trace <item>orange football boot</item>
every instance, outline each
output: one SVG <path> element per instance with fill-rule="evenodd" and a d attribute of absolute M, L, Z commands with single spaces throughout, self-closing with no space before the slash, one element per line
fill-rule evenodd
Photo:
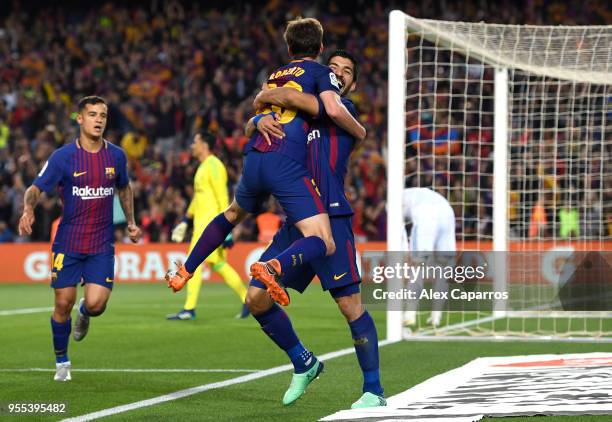
<path fill-rule="evenodd" d="M 268 292 L 273 300 L 283 306 L 289 306 L 290 300 L 289 296 L 284 287 L 280 284 L 279 279 L 282 273 L 280 263 L 276 258 L 266 262 L 257 262 L 251 265 L 250 270 L 250 275 L 265 284 Z"/>
<path fill-rule="evenodd" d="M 172 289 L 175 293 L 181 290 L 185 285 L 192 277 L 193 275 L 186 270 L 184 265 L 177 262 L 174 263 L 178 267 L 176 271 L 169 270 L 165 275 L 165 279 L 168 283 L 168 287 Z"/>

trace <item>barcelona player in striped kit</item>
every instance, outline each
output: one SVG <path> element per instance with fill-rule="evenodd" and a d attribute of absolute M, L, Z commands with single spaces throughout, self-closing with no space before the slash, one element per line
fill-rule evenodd
<path fill-rule="evenodd" d="M 168 272 L 166 276 L 169 285 L 175 292 L 181 289 L 193 275 L 194 271 L 212 252 L 220 246 L 232 229 L 248 215 L 256 212 L 263 197 L 271 194 L 278 200 L 290 221 L 304 235 L 267 262 L 257 262 L 251 266 L 251 274 L 265 283 L 268 294 L 281 305 L 289 305 L 289 296 L 277 280 L 283 272 L 336 252 L 327 213 L 321 201 L 320 194 L 306 167 L 306 141 L 312 117 L 296 109 L 282 109 L 267 107 L 260 111 L 256 119 L 273 112 L 278 114 L 286 136 L 282 138 L 265 138 L 258 132 L 251 137 L 245 149 L 243 172 L 232 204 L 209 223 L 183 265 L 175 272 Z M 365 138 L 365 130 L 340 101 L 339 86 L 336 76 L 328 67 L 314 61 L 322 51 L 323 28 L 316 19 L 306 18 L 289 22 L 285 34 L 289 54 L 293 60 L 272 73 L 267 80 L 267 86 L 282 86 L 318 96 L 327 113 L 334 122 L 359 139 Z"/>
<path fill-rule="evenodd" d="M 24 195 L 24 210 L 19 223 L 20 235 L 29 235 L 34 221 L 34 210 L 42 193 L 52 193 L 57 187 L 63 203 L 63 214 L 52 246 L 51 273 L 51 286 L 55 292 L 55 303 L 51 325 L 56 361 L 55 381 L 69 381 L 71 365 L 68 355 L 68 342 L 71 331 L 71 312 L 76 300 L 76 285 L 84 282 L 84 297 L 79 304 L 73 335 L 76 341 L 82 340 L 88 332 L 90 317 L 100 316 L 104 311 L 113 287 L 114 267 L 113 198 L 117 192 L 128 223 L 127 234 L 134 243 L 140 239 L 141 231 L 135 222 L 132 190 L 128 179 L 127 160 L 124 151 L 103 138 L 109 110 L 104 99 L 96 96 L 88 96 L 79 101 L 77 119 L 81 129 L 77 140 L 55 150 Z"/>
<path fill-rule="evenodd" d="M 308 135 L 308 168 L 321 192 L 321 197 L 329 214 L 333 237 L 337 247 L 333 255 L 313 261 L 298 271 L 291 269 L 282 278 L 283 285 L 302 293 L 308 286 L 316 273 L 324 290 L 329 291 L 348 323 L 363 378 L 362 396 L 353 404 L 353 408 L 377 407 L 386 405 L 383 389 L 380 382 L 377 332 L 372 318 L 362 305 L 359 285 L 361 281 L 356 262 L 356 255 L 351 217 L 353 212 L 344 192 L 344 183 L 350 155 L 355 145 L 355 138 L 334 124 L 325 114 L 324 110 L 314 96 L 283 88 L 263 90 L 258 96 L 255 102 L 271 103 L 281 107 L 294 107 L 320 117 Z M 293 379 L 283 398 L 284 405 L 291 404 L 301 397 L 309 383 L 318 375 L 317 361 L 313 354 L 302 345 L 287 315 L 265 293 L 265 285 L 253 278 L 247 293 L 247 303 L 253 315 L 264 331 L 288 356 L 294 365 Z M 357 115 L 354 104 L 344 96 L 355 89 L 358 72 L 358 66 L 353 56 L 341 49 L 330 54 L 328 63 L 340 82 L 343 103 L 353 115 Z M 284 223 L 260 259 L 266 260 L 302 236 L 293 225 Z M 260 119 L 257 130 L 274 136 L 282 136 L 282 127 L 272 116 Z M 247 127 L 247 133 L 255 129 L 252 120 Z M 311 360 L 304 362 L 303 357 L 307 357 Z"/>

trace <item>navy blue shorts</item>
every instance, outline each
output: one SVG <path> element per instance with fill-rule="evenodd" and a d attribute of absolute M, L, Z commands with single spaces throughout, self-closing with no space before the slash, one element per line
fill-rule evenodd
<path fill-rule="evenodd" d="M 359 285 L 361 281 L 356 262 L 356 252 L 351 217 L 334 217 L 330 218 L 332 232 L 337 251 L 333 255 L 315 260 L 305 265 L 290 268 L 283 276 L 282 281 L 285 286 L 302 293 L 311 282 L 315 275 L 319 277 L 323 290 L 329 290 L 333 297 L 347 296 L 359 292 Z M 293 226 L 285 223 L 276 234 L 271 243 L 261 257 L 260 261 L 266 261 L 273 258 L 289 247 L 293 242 L 303 237 L 299 230 Z M 251 278 L 250 285 L 265 289 L 265 285 L 257 280 Z"/>
<path fill-rule="evenodd" d="M 257 151 L 250 151 L 245 157 L 241 178 L 236 191 L 236 201 L 241 208 L 252 214 L 259 210 L 262 197 L 271 194 L 277 199 L 287 216 L 287 221 L 293 224 L 307 218 L 326 212 L 321 199 L 317 186 L 305 167 L 292 159 L 277 152 L 262 153 Z"/>
<path fill-rule="evenodd" d="M 81 282 L 98 284 L 112 290 L 113 286 L 114 272 L 114 252 L 108 252 L 93 254 L 65 253 L 56 250 L 52 250 L 52 267 L 51 288 L 58 288 L 73 287 Z"/>

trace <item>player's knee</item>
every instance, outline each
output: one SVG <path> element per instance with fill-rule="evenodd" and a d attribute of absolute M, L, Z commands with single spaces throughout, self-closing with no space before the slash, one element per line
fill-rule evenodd
<path fill-rule="evenodd" d="M 236 201 L 233 201 L 228 208 L 224 211 L 224 215 L 227 220 L 231 223 L 235 225 L 241 222 L 248 214 L 247 212 L 238 205 Z"/>
<path fill-rule="evenodd" d="M 356 320 L 361 316 L 363 312 L 363 307 L 360 298 L 356 297 L 360 295 L 352 295 L 350 296 L 346 296 L 340 297 L 335 299 L 340 311 L 346 319 L 346 320 L 350 322 Z"/>
<path fill-rule="evenodd" d="M 61 298 L 60 299 L 56 299 L 55 303 L 54 312 L 54 319 L 59 322 L 64 322 L 59 320 L 65 320 L 69 317 L 75 302 L 74 300 Z"/>
<path fill-rule="evenodd" d="M 94 317 L 103 314 L 106 308 L 106 302 L 104 301 L 99 301 L 87 302 L 86 300 L 85 306 L 90 316 Z"/>
<path fill-rule="evenodd" d="M 270 309 L 273 303 L 269 296 L 265 290 L 250 286 L 248 290 L 245 302 L 248 308 L 252 315 L 258 315 L 263 313 Z"/>

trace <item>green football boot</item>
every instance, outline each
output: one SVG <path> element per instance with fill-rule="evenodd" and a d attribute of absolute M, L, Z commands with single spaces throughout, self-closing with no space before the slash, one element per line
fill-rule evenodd
<path fill-rule="evenodd" d="M 376 395 L 370 392 L 365 392 L 356 402 L 352 404 L 351 408 L 354 409 L 368 408 L 386 406 L 387 404 L 386 400 L 384 397 Z"/>
<path fill-rule="evenodd" d="M 308 385 L 323 372 L 324 366 L 323 362 L 317 360 L 317 361 L 313 367 L 304 373 L 298 374 L 294 373 L 289 387 L 285 393 L 283 399 L 283 405 L 290 405 L 303 395 Z"/>

